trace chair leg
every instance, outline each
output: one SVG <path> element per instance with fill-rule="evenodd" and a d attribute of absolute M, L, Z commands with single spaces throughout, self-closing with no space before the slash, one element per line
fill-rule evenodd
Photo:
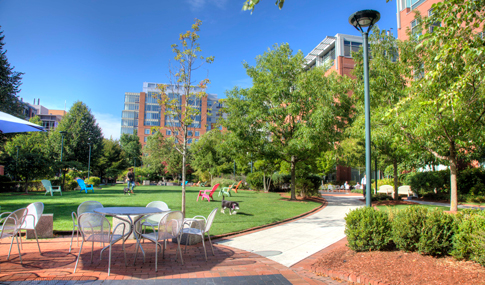
<path fill-rule="evenodd" d="M 186 238 L 186 243 L 184 253 L 186 253 L 186 251 L 189 239 L 190 235 L 188 232 Z M 182 233 L 181 238 L 183 235 Z"/>
<path fill-rule="evenodd" d="M 71 253 L 73 239 L 74 235 L 74 233 L 75 229 L 77 233 L 77 230 L 75 226 L 74 225 L 72 232 L 70 245 L 69 249 L 69 253 Z M 78 240 L 77 241 L 78 243 Z"/>
<path fill-rule="evenodd" d="M 12 236 L 11 244 L 10 247 L 9 252 L 7 258 L 8 261 L 9 259 L 13 243 L 13 241 L 16 235 L 14 236 Z"/>
<path fill-rule="evenodd" d="M 34 228 L 34 232 L 36 239 L 39 251 L 40 254 L 43 254 L 41 252 L 39 243 L 38 238 L 35 227 Z"/>
<path fill-rule="evenodd" d="M 94 244 L 94 240 L 92 243 L 91 258 L 91 263 L 93 263 L 93 258 Z"/>
<path fill-rule="evenodd" d="M 158 257 L 158 240 L 155 244 L 155 270 L 157 273 L 158 269 L 157 267 Z"/>
<path fill-rule="evenodd" d="M 18 250 L 20 262 L 22 265 L 22 261 L 20 248 L 19 243 L 17 235 L 16 238 Z"/>
<path fill-rule="evenodd" d="M 21 235 L 21 230 L 19 230 L 18 235 L 20 238 L 20 246 L 23 251 L 23 245 Z"/>
<path fill-rule="evenodd" d="M 138 243 L 136 243 L 135 248 L 135 256 L 133 265 L 135 265 L 138 251 L 138 245 L 139 247 Z"/>
<path fill-rule="evenodd" d="M 204 248 L 204 252 L 206 261 L 207 261 L 207 256 L 205 244 L 204 237 L 205 236 L 201 235 L 203 247 Z"/>
<path fill-rule="evenodd" d="M 76 273 L 76 271 L 80 257 L 82 249 L 84 243 L 84 239 L 81 244 L 80 250 L 79 251 L 78 256 L 74 270 L 73 274 L 74 273 Z"/>
<path fill-rule="evenodd" d="M 178 248 L 181 259 L 182 266 L 184 264 L 183 261 L 182 252 L 180 246 L 180 244 L 181 238 L 176 239 L 178 240 Z"/>
<path fill-rule="evenodd" d="M 111 256 L 112 246 L 110 242 L 109 249 L 109 256 L 108 271 L 108 276 L 110 276 L 110 270 L 111 260 Z"/>
<path fill-rule="evenodd" d="M 215 256 L 212 243 L 211 240 L 209 232 L 208 234 L 207 232 L 209 240 L 211 247 L 211 251 L 212 249 L 213 256 Z"/>

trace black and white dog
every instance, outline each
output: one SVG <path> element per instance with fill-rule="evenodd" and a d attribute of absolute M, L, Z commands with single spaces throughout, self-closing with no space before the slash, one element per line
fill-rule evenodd
<path fill-rule="evenodd" d="M 130 195 L 130 191 L 133 195 L 134 194 L 132 190 L 129 188 L 125 188 L 123 189 L 125 196 L 126 194 Z"/>
<path fill-rule="evenodd" d="M 235 215 L 237 213 L 236 210 L 239 210 L 239 206 L 238 202 L 230 201 L 228 201 L 224 200 L 224 196 L 223 194 L 222 201 L 221 211 L 224 215 L 225 214 L 225 210 L 226 208 L 229 209 L 229 213 L 231 216 L 234 212 Z"/>

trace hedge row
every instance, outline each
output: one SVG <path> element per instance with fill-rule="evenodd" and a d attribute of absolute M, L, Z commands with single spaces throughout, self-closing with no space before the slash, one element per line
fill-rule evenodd
<path fill-rule="evenodd" d="M 382 250 L 395 248 L 406 251 L 415 251 L 421 254 L 436 256 L 451 255 L 458 259 L 474 260 L 485 267 L 485 212 L 478 210 L 467 210 L 460 212 L 455 216 L 436 209 L 431 210 L 422 206 L 413 206 L 397 211 L 386 212 L 367 207 L 354 210 L 348 213 L 346 217 L 346 227 L 345 231 L 349 246 L 352 250 L 359 251 Z"/>

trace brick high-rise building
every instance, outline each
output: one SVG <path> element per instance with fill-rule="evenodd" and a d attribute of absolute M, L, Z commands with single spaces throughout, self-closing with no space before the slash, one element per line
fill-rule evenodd
<path fill-rule="evenodd" d="M 409 29 L 412 34 L 416 34 L 419 30 L 419 24 L 415 18 L 415 12 L 418 10 L 422 17 L 429 16 L 432 12 L 431 6 L 435 3 L 441 2 L 443 0 L 397 0 L 397 19 L 398 39 L 403 40 L 409 39 L 408 38 L 407 30 Z"/>
<path fill-rule="evenodd" d="M 167 127 L 171 124 L 175 124 L 179 123 L 163 113 L 161 107 L 157 101 L 160 97 L 157 87 L 157 83 L 143 82 L 143 92 L 137 93 L 125 93 L 125 104 L 122 114 L 121 134 L 133 134 L 136 129 L 141 145 L 145 145 L 148 137 L 155 132 L 150 129 L 155 126 L 161 131 L 164 136 L 173 136 L 171 130 L 163 127 Z M 189 129 L 188 143 L 197 142 L 200 137 L 208 131 L 219 126 L 216 125 L 218 118 L 222 116 L 219 111 L 223 107 L 215 94 L 209 94 L 206 97 L 191 101 L 191 105 L 199 108 L 201 112 Z M 182 97 L 181 105 L 185 104 L 185 97 Z"/>

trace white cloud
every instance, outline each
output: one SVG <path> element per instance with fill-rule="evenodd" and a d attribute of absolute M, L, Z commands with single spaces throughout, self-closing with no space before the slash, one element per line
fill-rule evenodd
<path fill-rule="evenodd" d="M 93 112 L 93 114 L 96 119 L 96 121 L 99 125 L 102 130 L 103 134 L 104 137 L 108 139 L 112 137 L 114 139 L 118 139 L 120 138 L 121 128 L 121 117 L 115 117 L 114 115 L 106 113 L 101 113 Z"/>
<path fill-rule="evenodd" d="M 227 2 L 227 0 L 185 0 L 189 3 L 191 11 L 198 11 L 205 6 L 207 5 L 205 4 L 210 4 L 215 6 L 221 9 L 224 9 Z"/>

